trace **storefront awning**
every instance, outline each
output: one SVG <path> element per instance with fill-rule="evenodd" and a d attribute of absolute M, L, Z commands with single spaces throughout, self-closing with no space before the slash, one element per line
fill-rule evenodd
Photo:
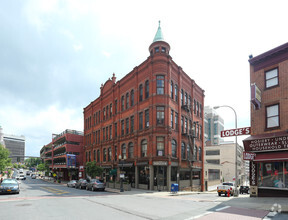
<path fill-rule="evenodd" d="M 288 151 L 283 151 L 285 152 L 281 151 L 283 152 L 279 152 L 263 153 L 257 153 L 257 154 L 254 160 L 252 161 L 257 162 L 261 162 L 284 161 L 288 161 Z"/>

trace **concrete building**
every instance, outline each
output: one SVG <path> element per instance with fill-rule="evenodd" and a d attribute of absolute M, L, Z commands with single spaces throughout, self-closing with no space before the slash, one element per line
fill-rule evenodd
<path fill-rule="evenodd" d="M 285 44 L 268 51 L 255 57 L 249 56 L 250 70 L 251 100 L 251 136 L 243 141 L 244 145 L 245 151 L 255 155 L 254 159 L 250 162 L 250 176 L 251 196 L 261 196 L 259 197 L 269 196 L 278 197 L 276 196 L 287 197 L 288 195 L 288 116 L 288 43 Z"/>
<path fill-rule="evenodd" d="M 54 173 L 63 180 L 68 180 L 82 178 L 83 176 L 83 171 L 81 167 L 83 167 L 83 132 L 67 129 L 58 135 L 54 134 L 52 136 L 52 141 L 46 145 L 41 148 L 40 153 L 41 159 L 46 162 L 49 166 L 51 173 Z"/>
<path fill-rule="evenodd" d="M 206 145 L 210 146 L 213 145 L 218 145 L 224 141 L 220 134 L 224 129 L 224 121 L 222 117 L 211 107 L 209 106 L 205 106 L 204 110 L 205 116 L 204 122 L 205 124 L 205 141 Z"/>
<path fill-rule="evenodd" d="M 4 136 L 3 130 L 1 126 L 0 127 L 0 144 L 4 147 L 5 147 Z"/>
<path fill-rule="evenodd" d="M 24 163 L 25 149 L 25 138 L 24 136 L 20 136 L 4 134 L 3 137 L 3 141 L 4 139 L 5 146 L 10 152 L 11 162 L 14 163 Z"/>
<path fill-rule="evenodd" d="M 235 149 L 235 143 L 231 142 L 224 142 L 219 145 L 205 146 L 205 156 L 204 154 L 205 161 L 204 170 L 205 168 L 205 178 L 206 184 L 210 190 L 216 189 L 217 185 L 224 181 L 235 181 L 235 154 L 236 156 Z M 243 147 L 238 144 L 237 147 L 237 167 L 238 173 L 237 173 L 240 184 L 243 184 L 245 179 L 245 164 L 243 160 Z"/>
<path fill-rule="evenodd" d="M 143 62 L 120 80 L 116 82 L 116 78 L 114 74 L 101 88 L 100 96 L 84 108 L 85 162 L 94 161 L 105 169 L 104 175 L 105 181 L 119 179 L 120 172 L 125 174 L 125 180 L 129 182 L 132 187 L 153 190 L 170 190 L 171 183 L 178 183 L 180 189 L 203 190 L 203 157 L 204 135 L 203 116 L 204 90 L 199 87 L 172 59 L 170 55 L 170 45 L 164 40 L 160 24 L 152 44 L 149 47 L 150 56 Z"/>

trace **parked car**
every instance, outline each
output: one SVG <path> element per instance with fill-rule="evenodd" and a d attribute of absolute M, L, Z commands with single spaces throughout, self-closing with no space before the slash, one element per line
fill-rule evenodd
<path fill-rule="evenodd" d="M 67 187 L 75 187 L 76 181 L 77 180 L 72 180 L 67 183 Z"/>
<path fill-rule="evenodd" d="M 26 180 L 26 176 L 25 178 L 24 174 L 21 174 L 17 176 L 16 179 L 19 180 Z M 18 177 L 18 178 L 17 179 L 17 177 Z"/>
<path fill-rule="evenodd" d="M 4 179 L 0 185 L 0 193 L 14 193 L 19 194 L 20 190 L 18 181 L 14 179 Z"/>
<path fill-rule="evenodd" d="M 218 197 L 219 196 L 221 196 L 221 194 L 225 194 L 226 197 L 227 195 L 229 190 L 231 196 L 235 195 L 234 194 L 235 187 L 234 182 L 223 182 L 221 185 L 217 186 Z"/>
<path fill-rule="evenodd" d="M 34 174 L 32 174 L 31 177 L 31 179 L 36 179 L 36 175 Z"/>
<path fill-rule="evenodd" d="M 97 179 L 93 179 L 87 184 L 86 189 L 86 190 L 90 190 L 94 191 L 96 190 L 100 190 L 104 191 L 105 189 L 105 183 L 104 183 Z"/>
<path fill-rule="evenodd" d="M 239 189 L 240 193 L 240 194 L 244 194 L 245 193 L 249 194 L 249 186 L 240 186 L 240 191 Z"/>
<path fill-rule="evenodd" d="M 31 172 L 32 171 L 27 170 L 29 171 L 26 171 L 26 175 L 28 175 L 29 176 Z"/>
<path fill-rule="evenodd" d="M 83 179 L 80 179 L 76 182 L 75 187 L 76 188 L 85 189 L 87 185 L 87 180 Z"/>

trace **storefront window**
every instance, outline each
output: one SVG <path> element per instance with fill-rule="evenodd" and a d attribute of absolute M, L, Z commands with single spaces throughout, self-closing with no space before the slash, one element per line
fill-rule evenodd
<path fill-rule="evenodd" d="M 177 169 L 179 168 L 175 167 L 171 167 L 171 181 L 177 181 Z"/>
<path fill-rule="evenodd" d="M 139 166 L 139 184 L 145 184 L 149 185 L 149 167 L 147 166 Z"/>
<path fill-rule="evenodd" d="M 159 186 L 157 187 L 166 186 L 167 184 L 167 167 L 165 166 L 154 166 L 154 186 Z"/>
<path fill-rule="evenodd" d="M 267 187 L 284 188 L 288 188 L 288 171 L 287 173 L 288 166 L 288 162 L 269 162 L 265 163 L 259 163 L 258 166 L 258 186 L 261 187 Z"/>
<path fill-rule="evenodd" d="M 190 180 L 191 178 L 190 179 L 191 173 L 190 171 L 180 171 L 180 180 Z"/>

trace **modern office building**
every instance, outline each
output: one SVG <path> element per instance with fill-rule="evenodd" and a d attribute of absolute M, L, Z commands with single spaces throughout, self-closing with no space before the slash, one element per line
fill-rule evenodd
<path fill-rule="evenodd" d="M 5 146 L 10 152 L 10 156 L 8 156 L 12 159 L 11 162 L 14 163 L 24 163 L 25 149 L 25 138 L 24 136 L 20 136 L 4 134 L 3 137 L 3 141 L 4 139 Z"/>
<path fill-rule="evenodd" d="M 81 168 L 83 165 L 83 132 L 72 130 L 67 129 L 58 135 L 54 134 L 52 136 L 52 141 L 48 144 L 42 147 L 40 151 L 40 155 L 42 160 L 46 162 L 49 166 L 51 173 L 55 174 L 63 180 L 67 180 L 76 179 L 83 177 L 82 169 Z"/>
<path fill-rule="evenodd" d="M 186 189 L 199 191 L 204 189 L 203 184 L 203 164 L 204 128 L 203 124 L 204 90 L 197 85 L 172 59 L 170 55 L 170 45 L 164 40 L 160 24 L 152 44 L 149 47 L 149 57 L 120 80 L 116 81 L 115 74 L 101 87 L 100 96 L 84 108 L 84 123 L 85 151 L 84 162 L 93 161 L 105 169 L 103 176 L 107 180 L 119 179 L 120 172 L 125 175 L 125 180 L 131 183 L 131 187 L 153 190 L 170 190 L 171 183 L 178 183 L 180 190 Z"/>
<path fill-rule="evenodd" d="M 288 43 L 285 44 L 268 51 L 255 57 L 249 56 L 250 70 L 251 100 L 251 136 L 243 141 L 245 150 L 247 152 L 255 154 L 255 158 L 250 162 L 250 176 L 251 196 L 260 196 L 258 197 L 270 196 L 274 197 L 281 196 L 287 197 L 288 195 L 288 116 Z"/>
<path fill-rule="evenodd" d="M 5 146 L 4 139 L 4 135 L 2 127 L 0 125 L 0 146 L 1 144 L 4 148 Z"/>
<path fill-rule="evenodd" d="M 223 142 L 223 139 L 220 134 L 224 129 L 224 121 L 222 117 L 212 108 L 209 106 L 205 106 L 204 111 L 205 115 L 204 119 L 205 127 L 204 132 L 205 130 L 205 141 L 206 145 L 210 146 L 213 145 L 218 145 Z"/>

